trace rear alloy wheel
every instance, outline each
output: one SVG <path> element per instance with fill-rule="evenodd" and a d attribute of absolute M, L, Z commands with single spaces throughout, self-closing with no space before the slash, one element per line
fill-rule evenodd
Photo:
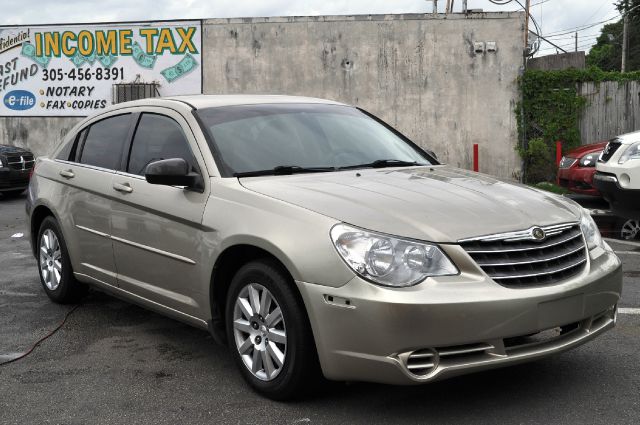
<path fill-rule="evenodd" d="M 45 229 L 40 238 L 40 248 L 39 252 L 40 268 L 41 277 L 44 284 L 49 290 L 54 291 L 59 287 L 62 277 L 62 257 L 60 244 L 58 239 L 54 232 L 50 229 Z"/>
<path fill-rule="evenodd" d="M 256 391 L 272 399 L 282 400 L 300 397 L 315 387 L 321 376 L 314 339 L 304 306 L 291 278 L 277 263 L 267 260 L 261 260 L 245 264 L 235 275 L 229 288 L 225 312 L 226 331 L 232 356 L 244 378 Z"/>
<path fill-rule="evenodd" d="M 636 219 L 631 219 L 622 223 L 620 230 L 620 238 L 627 240 L 632 240 L 640 238 L 640 220 Z"/>
<path fill-rule="evenodd" d="M 37 240 L 37 254 L 40 279 L 44 289 L 49 298 L 58 303 L 75 303 L 85 294 L 87 290 L 86 286 L 77 281 L 74 276 L 64 239 L 57 222 L 53 217 L 50 216 L 45 218 L 41 224 Z"/>

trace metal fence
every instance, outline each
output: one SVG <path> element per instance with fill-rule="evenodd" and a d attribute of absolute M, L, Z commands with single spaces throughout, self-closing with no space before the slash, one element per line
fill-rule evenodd
<path fill-rule="evenodd" d="M 583 83 L 578 86 L 578 93 L 587 99 L 587 104 L 579 124 L 582 143 L 586 144 L 609 139 L 624 133 L 640 130 L 640 82 L 636 81 L 622 82 L 607 82 L 595 83 L 591 82 Z"/>

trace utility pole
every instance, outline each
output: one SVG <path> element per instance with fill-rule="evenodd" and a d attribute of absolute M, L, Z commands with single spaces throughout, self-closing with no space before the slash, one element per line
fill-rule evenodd
<path fill-rule="evenodd" d="M 576 30 L 575 35 L 575 52 L 578 52 L 578 33 Z"/>
<path fill-rule="evenodd" d="M 526 13 L 525 20 L 524 41 L 524 46 L 525 56 L 526 58 L 529 54 L 528 48 L 529 34 L 529 29 L 530 7 L 530 0 L 526 0 L 525 13 Z"/>
<path fill-rule="evenodd" d="M 622 49 L 621 72 L 626 72 L 627 63 L 628 37 L 628 33 L 629 9 L 628 0 L 625 0 L 625 6 L 623 22 L 623 34 Z"/>

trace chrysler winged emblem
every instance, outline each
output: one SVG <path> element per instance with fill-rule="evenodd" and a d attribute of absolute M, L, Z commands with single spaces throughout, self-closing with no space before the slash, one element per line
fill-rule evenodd
<path fill-rule="evenodd" d="M 546 235 L 543 229 L 538 227 L 536 227 L 532 229 L 532 236 L 535 240 L 539 241 L 543 240 L 546 236 Z"/>

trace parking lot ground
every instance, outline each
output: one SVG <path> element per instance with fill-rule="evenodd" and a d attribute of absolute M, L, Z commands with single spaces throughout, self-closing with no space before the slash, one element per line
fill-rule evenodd
<path fill-rule="evenodd" d="M 63 327 L 23 359 L 0 367 L 0 424 L 102 424 L 251 423 L 260 424 L 328 423 L 335 424 L 439 423 L 640 424 L 640 244 L 611 242 L 624 263 L 624 293 L 617 327 L 596 340 L 566 353 L 532 363 L 480 373 L 417 387 L 399 387 L 360 383 L 331 385 L 314 398 L 292 403 L 273 402 L 256 395 L 245 385 L 225 349 L 215 344 L 207 333 L 95 291 L 71 314 Z M 35 262 L 26 239 L 17 234 L 25 233 L 24 198 L 0 199 L 0 362 L 25 351 L 59 324 L 72 307 L 50 303 L 40 286 Z"/>

